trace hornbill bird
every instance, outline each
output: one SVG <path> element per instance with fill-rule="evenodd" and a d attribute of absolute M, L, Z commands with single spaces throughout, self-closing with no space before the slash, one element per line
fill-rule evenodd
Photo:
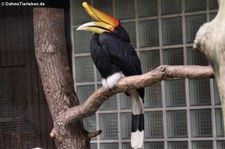
<path fill-rule="evenodd" d="M 90 42 L 90 49 L 91 55 L 95 65 L 99 71 L 102 77 L 102 83 L 103 87 L 110 89 L 114 87 L 121 78 L 125 76 L 139 75 L 142 74 L 141 66 L 140 61 L 135 50 L 131 45 L 129 36 L 125 29 L 121 25 L 119 20 L 100 11 L 83 1 L 83 6 L 87 12 L 96 22 L 92 22 L 86 23 L 78 27 L 77 30 L 84 30 L 89 31 L 94 33 Z M 132 118 L 132 122 L 131 145 L 134 148 L 140 148 L 143 146 L 144 134 L 144 119 L 143 110 L 144 88 L 142 88 L 137 90 L 133 89 L 125 93 L 132 98 L 132 111 L 133 109 Z"/>

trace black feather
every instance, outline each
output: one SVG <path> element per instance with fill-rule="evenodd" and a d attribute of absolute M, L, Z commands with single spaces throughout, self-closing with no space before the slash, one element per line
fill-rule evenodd
<path fill-rule="evenodd" d="M 95 34 L 94 34 L 92 39 L 91 42 L 91 55 L 96 66 L 103 78 L 105 78 L 109 76 L 114 73 L 121 71 L 125 76 L 139 75 L 142 74 L 141 66 L 140 61 L 138 57 L 136 52 L 130 43 L 130 39 L 126 31 L 120 26 L 119 26 L 111 33 L 106 32 L 99 35 Z M 137 89 L 137 90 L 139 94 L 142 99 L 144 98 L 144 88 L 140 88 L 142 89 Z"/>

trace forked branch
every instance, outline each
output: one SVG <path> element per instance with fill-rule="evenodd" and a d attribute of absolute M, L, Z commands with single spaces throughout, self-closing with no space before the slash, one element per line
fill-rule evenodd
<path fill-rule="evenodd" d="M 59 122 L 65 126 L 75 121 L 77 121 L 83 118 L 93 115 L 106 100 L 110 97 L 116 94 L 121 92 L 125 92 L 131 89 L 136 89 L 153 85 L 163 80 L 165 80 L 177 78 L 188 78 L 195 79 L 212 78 L 214 75 L 212 68 L 209 66 L 183 66 L 179 65 L 175 66 L 162 65 L 147 73 L 141 75 L 126 77 L 120 80 L 116 87 L 110 90 L 108 89 L 103 88 L 103 87 L 99 89 L 87 98 L 85 102 L 83 104 L 73 107 L 69 109 L 64 113 L 63 113 L 58 117 L 57 118 L 56 122 Z"/>

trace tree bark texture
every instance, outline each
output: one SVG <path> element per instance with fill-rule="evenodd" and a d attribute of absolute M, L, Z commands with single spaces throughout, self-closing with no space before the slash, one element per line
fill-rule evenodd
<path fill-rule="evenodd" d="M 69 109 L 64 113 L 58 117 L 57 117 L 56 121 L 60 123 L 67 124 L 71 123 L 73 121 L 77 121 L 83 118 L 88 117 L 94 114 L 104 102 L 105 101 L 110 97 L 116 94 L 121 92 L 125 92 L 129 90 L 134 89 L 150 86 L 155 84 L 163 80 L 166 80 L 178 78 L 188 78 L 195 79 L 212 78 L 214 75 L 212 68 L 209 66 L 186 66 L 180 65 L 174 66 L 162 65 L 147 73 L 141 75 L 126 77 L 120 80 L 118 83 L 115 88 L 109 90 L 104 88 L 103 87 L 99 89 L 87 98 L 83 104 Z"/>
<path fill-rule="evenodd" d="M 224 129 L 225 127 L 225 0 L 218 0 L 219 4 L 219 9 L 217 14 L 215 18 L 210 22 L 204 24 L 199 30 L 196 35 L 196 37 L 194 43 L 194 48 L 196 48 L 204 54 L 205 54 L 213 69 L 215 73 L 215 77 L 217 82 L 218 88 L 220 95 L 222 109 L 223 115 L 223 119 Z"/>
<path fill-rule="evenodd" d="M 57 132 L 51 135 L 54 138 L 57 149 L 86 149 L 90 148 L 88 132 L 84 129 L 83 124 L 81 119 L 75 122 L 72 122 L 64 128 L 65 124 L 57 123 L 55 121 L 58 116 L 66 112 L 70 108 L 79 105 L 79 101 L 75 93 L 74 88 L 73 80 L 71 71 L 68 64 L 67 53 L 65 42 L 64 21 L 64 14 L 63 9 L 47 8 L 34 8 L 33 13 L 35 52 L 40 74 L 44 90 L 48 104 L 54 124 L 54 128 L 57 128 Z"/>

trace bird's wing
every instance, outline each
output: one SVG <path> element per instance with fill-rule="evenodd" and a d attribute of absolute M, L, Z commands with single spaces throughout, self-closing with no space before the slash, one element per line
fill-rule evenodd
<path fill-rule="evenodd" d="M 141 66 L 140 61 L 135 50 L 134 49 L 130 44 L 130 43 L 124 41 L 117 38 L 111 34 L 107 33 L 104 33 L 100 35 L 99 40 L 100 43 L 102 48 L 108 53 L 110 57 L 112 62 L 120 69 L 125 76 L 139 75 L 142 74 Z M 144 89 L 139 89 L 137 90 L 142 98 L 143 100 L 144 94 Z"/>
<path fill-rule="evenodd" d="M 94 34 L 90 42 L 90 50 L 93 61 L 95 65 L 99 71 L 102 77 L 105 78 L 114 73 L 120 71 L 120 69 L 115 65 L 111 62 L 109 54 L 103 49 L 102 48 L 99 42 L 99 35 L 95 34 Z M 110 68 L 112 69 L 109 69 Z"/>
<path fill-rule="evenodd" d="M 99 41 L 103 49 L 107 51 L 107 53 L 109 53 L 111 60 L 114 64 L 118 66 L 124 74 L 126 76 L 137 75 L 142 74 L 140 61 L 135 50 L 134 49 L 129 43 L 119 39 L 112 35 L 107 33 L 100 34 Z"/>

